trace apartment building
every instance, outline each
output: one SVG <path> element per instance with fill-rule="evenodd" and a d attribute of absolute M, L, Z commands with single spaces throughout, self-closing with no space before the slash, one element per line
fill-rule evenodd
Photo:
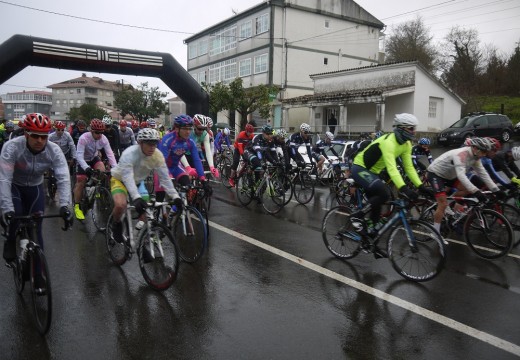
<path fill-rule="evenodd" d="M 20 120 L 25 115 L 29 113 L 34 113 L 36 112 L 49 115 L 51 111 L 52 99 L 52 93 L 41 91 L 21 91 L 23 92 L 9 93 L 2 96 L 3 97 L 2 101 L 4 105 L 4 118 L 7 120 Z"/>
<path fill-rule="evenodd" d="M 237 77 L 242 78 L 245 87 L 267 84 L 279 86 L 282 90 L 273 102 L 272 121 L 273 126 L 294 126 L 308 117 L 307 113 L 295 108 L 288 112 L 282 112 L 281 100 L 313 93 L 313 82 L 308 75 L 338 70 L 378 64 L 380 59 L 379 42 L 384 24 L 353 1 L 347 0 L 272 0 L 266 1 L 207 28 L 185 40 L 188 54 L 187 71 L 200 83 L 230 82 Z M 223 118 L 217 121 L 227 121 Z"/>
<path fill-rule="evenodd" d="M 84 104 L 95 104 L 106 111 L 110 114 L 115 114 L 114 102 L 115 94 L 123 88 L 123 84 L 118 81 L 114 82 L 105 80 L 99 77 L 88 77 L 84 72 L 81 77 L 69 80 L 48 86 L 52 91 L 52 97 L 53 101 L 51 111 L 51 117 L 55 120 L 67 120 L 67 114 L 71 108 L 78 107 Z"/>

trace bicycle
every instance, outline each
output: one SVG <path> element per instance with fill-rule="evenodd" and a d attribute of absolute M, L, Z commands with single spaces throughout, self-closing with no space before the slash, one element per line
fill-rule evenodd
<path fill-rule="evenodd" d="M 315 190 L 315 180 L 309 175 L 314 169 L 315 164 L 307 164 L 305 168 L 298 167 L 294 168 L 289 176 L 291 179 L 291 183 L 292 193 L 299 204 L 305 205 L 310 202 L 314 196 Z"/>
<path fill-rule="evenodd" d="M 80 203 L 80 207 L 84 213 L 91 209 L 91 216 L 94 224 L 99 231 L 104 232 L 106 229 L 107 223 L 113 207 L 113 200 L 108 185 L 108 179 L 110 175 L 110 171 L 103 171 L 96 169 L 90 177 L 85 185 L 82 198 Z"/>
<path fill-rule="evenodd" d="M 11 221 L 20 221 L 17 231 L 16 242 L 17 255 L 14 261 L 5 265 L 13 270 L 14 281 L 17 293 L 21 295 L 24 289 L 26 280 L 30 282 L 33 307 L 33 313 L 37 329 L 41 335 L 45 335 L 50 328 L 52 316 L 52 293 L 51 282 L 48 264 L 42 248 L 38 243 L 37 229 L 38 225 L 36 221 L 46 218 L 62 217 L 58 214 L 50 215 L 44 215 L 40 213 L 24 216 L 14 216 Z M 36 277 L 39 277 L 44 282 L 39 284 L 40 288 L 36 288 Z M 65 231 L 71 226 L 67 224 L 61 229 Z"/>
<path fill-rule="evenodd" d="M 56 195 L 57 189 L 57 181 L 54 175 L 54 173 L 53 169 L 49 169 L 47 172 L 47 176 L 44 177 L 47 181 L 47 188 L 49 199 L 50 201 L 54 201 Z"/>
<path fill-rule="evenodd" d="M 393 211 L 382 228 L 372 237 L 366 232 L 366 223 L 363 224 L 363 229 L 356 228 L 350 219 L 351 209 L 343 206 L 337 206 L 331 209 L 326 213 L 322 222 L 322 238 L 328 251 L 336 257 L 343 260 L 350 259 L 356 256 L 362 251 L 368 253 L 373 253 L 376 258 L 388 258 L 396 272 L 406 279 L 417 282 L 429 281 L 438 275 L 443 269 L 446 259 L 446 251 L 442 238 L 432 225 L 424 221 L 411 218 L 408 211 L 414 202 L 401 198 L 392 201 Z M 378 248 L 378 243 L 388 231 L 390 232 L 387 241 L 387 253 Z"/>
<path fill-rule="evenodd" d="M 140 229 L 137 235 L 138 241 L 136 250 L 138 258 L 140 270 L 146 283 L 154 289 L 159 291 L 163 291 L 170 287 L 176 279 L 178 274 L 179 260 L 179 253 L 175 242 L 173 236 L 167 226 L 158 221 L 154 215 L 154 209 L 156 209 L 169 204 L 165 202 L 156 202 L 152 198 L 146 210 L 144 226 Z M 122 226 L 122 242 L 118 242 L 114 237 L 112 230 L 113 217 L 110 215 L 107 225 L 106 238 L 106 243 L 109 256 L 113 263 L 119 266 L 123 265 L 127 261 L 131 259 L 134 252 L 135 240 L 132 211 L 135 206 L 128 205 L 126 210 L 121 220 Z"/>
<path fill-rule="evenodd" d="M 496 259 L 504 256 L 508 254 L 513 246 L 514 238 L 512 225 L 505 216 L 498 212 L 487 207 L 487 203 L 479 202 L 476 198 L 468 197 L 451 196 L 447 198 L 448 200 L 450 209 L 455 201 L 461 202 L 467 206 L 466 210 L 460 212 L 450 211 L 446 211 L 442 220 L 440 233 L 445 237 L 452 231 L 462 236 L 470 248 L 479 256 L 486 259 Z M 436 202 L 426 208 L 420 215 L 420 219 L 433 223 L 433 215 L 437 208 Z"/>
<path fill-rule="evenodd" d="M 223 150 L 215 154 L 215 167 L 219 170 L 220 176 L 220 181 L 225 187 L 230 188 L 229 179 L 231 172 L 232 161 L 231 156 L 232 156 L 230 150 Z"/>
<path fill-rule="evenodd" d="M 206 230 L 207 236 L 209 239 L 209 211 L 211 204 L 211 200 L 212 190 L 208 182 L 205 188 L 199 179 L 194 178 L 192 181 L 192 185 L 187 191 L 187 196 L 188 204 L 195 207 L 202 215 L 205 220 Z"/>

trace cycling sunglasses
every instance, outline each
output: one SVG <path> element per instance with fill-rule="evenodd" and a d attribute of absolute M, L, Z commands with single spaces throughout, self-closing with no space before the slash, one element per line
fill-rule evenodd
<path fill-rule="evenodd" d="M 31 138 L 36 139 L 41 139 L 46 140 L 48 138 L 48 134 L 44 134 L 32 133 L 30 132 L 28 133 Z"/>

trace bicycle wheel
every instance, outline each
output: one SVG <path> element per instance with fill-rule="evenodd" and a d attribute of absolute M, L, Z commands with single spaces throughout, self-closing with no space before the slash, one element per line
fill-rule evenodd
<path fill-rule="evenodd" d="M 55 180 L 54 176 L 49 176 L 49 177 L 47 180 L 47 186 L 48 190 L 49 200 L 54 201 L 56 195 L 57 189 L 56 178 Z"/>
<path fill-rule="evenodd" d="M 223 185 L 227 188 L 231 188 L 231 185 L 229 184 L 229 180 L 231 172 L 231 161 L 229 158 L 223 157 L 219 162 L 217 166 L 218 169 L 220 174 L 220 180 Z"/>
<path fill-rule="evenodd" d="M 249 173 L 245 173 L 238 178 L 237 182 L 236 191 L 237 197 L 240 203 L 244 206 L 246 206 L 250 204 L 252 200 L 254 191 L 253 186 L 254 188 L 254 182 L 253 175 Z"/>
<path fill-rule="evenodd" d="M 131 251 L 128 244 L 117 242 L 114 238 L 112 232 L 112 215 L 110 215 L 107 223 L 105 235 L 108 254 L 113 263 L 119 266 L 123 265 L 129 257 Z M 123 229 L 123 237 L 127 242 L 129 238 L 129 232 L 131 231 L 129 227 L 129 221 L 125 214 L 122 219 Z"/>
<path fill-rule="evenodd" d="M 21 261 L 19 257 L 17 257 L 11 264 L 11 265 L 13 272 L 14 281 L 16 290 L 19 295 L 23 292 L 25 286 L 24 271 L 25 269 L 26 271 L 26 266 L 27 262 L 25 261 Z"/>
<path fill-rule="evenodd" d="M 437 205 L 438 204 L 434 203 L 422 210 L 419 216 L 419 219 L 425 221 L 430 224 L 434 224 L 434 214 L 437 208 Z M 446 216 L 444 216 L 441 222 L 440 233 L 443 238 L 447 238 L 450 233 L 450 227 L 446 218 Z"/>
<path fill-rule="evenodd" d="M 486 259 L 496 259 L 507 255 L 513 246 L 513 229 L 506 217 L 495 211 L 490 209 L 477 209 L 469 214 L 464 224 L 464 238 L 469 247 L 479 256 Z"/>
<path fill-rule="evenodd" d="M 99 231 L 104 232 L 106 229 L 108 219 L 112 211 L 113 206 L 113 202 L 112 197 L 108 189 L 102 187 L 98 187 L 94 196 L 94 201 L 91 213 L 92 219 L 94 224 Z"/>
<path fill-rule="evenodd" d="M 311 201 L 314 195 L 315 189 L 314 182 L 310 175 L 306 172 L 300 172 L 299 176 L 295 177 L 295 181 L 293 184 L 293 189 L 296 200 L 301 204 L 306 204 Z"/>
<path fill-rule="evenodd" d="M 442 237 L 437 233 L 432 225 L 424 221 L 420 220 L 407 219 L 408 226 L 402 224 L 394 228 L 390 234 L 387 245 L 388 255 L 393 267 L 400 275 L 406 279 L 417 282 L 421 282 L 430 280 L 437 276 L 443 269 L 446 259 L 446 249 L 443 243 Z M 409 234 L 407 228 L 410 230 L 415 242 L 413 246 L 409 243 Z"/>
<path fill-rule="evenodd" d="M 207 240 L 206 225 L 202 214 L 195 208 L 191 206 L 187 206 L 181 213 L 176 215 L 170 227 L 176 241 L 179 252 L 179 255 L 182 260 L 189 263 L 194 263 L 202 256 L 207 246 Z"/>
<path fill-rule="evenodd" d="M 146 225 L 140 233 L 137 251 L 140 269 L 145 280 L 153 289 L 162 291 L 170 287 L 177 278 L 179 263 L 179 255 L 172 235 L 169 229 L 164 225 L 153 221 L 148 228 Z"/>
<path fill-rule="evenodd" d="M 272 179 L 265 182 L 261 190 L 262 198 L 262 206 L 267 212 L 271 214 L 275 214 L 279 212 L 283 208 L 285 204 L 285 191 L 282 183 L 277 179 Z"/>
<path fill-rule="evenodd" d="M 336 200 L 337 201 L 339 205 L 346 206 L 353 203 L 352 202 L 353 198 L 352 193 L 352 188 L 349 182 L 345 179 L 343 179 L 337 183 L 335 190 Z"/>
<path fill-rule="evenodd" d="M 336 206 L 329 210 L 325 215 L 322 221 L 322 238 L 327 249 L 336 257 L 342 259 L 349 259 L 354 257 L 359 254 L 363 240 L 360 234 L 354 229 L 350 220 L 350 216 L 351 210 L 343 206 Z"/>
<path fill-rule="evenodd" d="M 34 315 L 38 331 L 41 335 L 45 335 L 48 331 L 50 327 L 52 315 L 52 296 L 50 275 L 46 259 L 40 247 L 34 247 L 30 255 L 31 287 Z M 37 289 L 36 290 L 35 279 L 39 275 L 44 281 L 40 284 L 41 288 Z"/>
<path fill-rule="evenodd" d="M 520 242 L 520 209 L 513 205 L 506 203 L 496 203 L 500 210 L 499 212 L 507 218 L 511 225 L 513 229 L 514 236 L 514 240 L 513 247 L 519 246 Z"/>

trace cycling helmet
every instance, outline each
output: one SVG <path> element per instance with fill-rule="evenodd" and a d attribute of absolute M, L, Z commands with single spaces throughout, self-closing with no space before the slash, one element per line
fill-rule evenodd
<path fill-rule="evenodd" d="M 51 129 L 52 126 L 51 121 L 47 116 L 39 113 L 31 113 L 26 116 L 25 123 L 25 129 L 27 132 L 31 132 L 48 133 Z"/>
<path fill-rule="evenodd" d="M 431 143 L 430 139 L 426 138 L 425 139 L 424 137 L 419 139 L 418 144 L 423 145 L 430 145 Z"/>
<path fill-rule="evenodd" d="M 333 139 L 334 141 L 334 134 L 333 136 L 332 132 L 326 132 L 325 135 L 328 139 L 332 141 Z"/>
<path fill-rule="evenodd" d="M 97 131 L 101 131 L 105 130 L 105 124 L 103 121 L 96 118 L 95 118 L 91 120 L 90 125 L 91 130 Z"/>
<path fill-rule="evenodd" d="M 7 121 L 5 124 L 5 128 L 11 127 L 9 128 L 14 128 L 14 123 L 11 121 Z"/>
<path fill-rule="evenodd" d="M 272 135 L 273 133 L 273 128 L 269 125 L 265 124 L 267 125 L 262 126 L 261 131 L 262 129 L 262 132 L 268 135 Z"/>
<path fill-rule="evenodd" d="M 149 119 L 148 118 L 146 122 L 148 126 L 148 127 L 153 128 L 157 127 L 156 126 L 156 121 L 154 119 L 150 118 Z"/>
<path fill-rule="evenodd" d="M 245 130 L 247 132 L 252 133 L 254 132 L 254 128 L 252 124 L 248 123 L 247 125 L 246 123 Z"/>
<path fill-rule="evenodd" d="M 213 120 L 208 116 L 206 117 L 207 121 L 207 124 L 208 128 L 214 127 L 213 126 Z"/>
<path fill-rule="evenodd" d="M 78 120 L 76 124 L 76 125 L 78 128 L 80 127 L 84 127 L 82 128 L 86 127 L 86 122 L 83 120 Z"/>
<path fill-rule="evenodd" d="M 229 128 L 225 128 L 223 129 L 223 133 L 225 136 L 229 136 L 230 134 L 230 130 Z"/>
<path fill-rule="evenodd" d="M 278 136 L 285 139 L 288 137 L 288 134 L 286 130 L 284 129 L 278 129 L 277 133 L 277 137 Z"/>
<path fill-rule="evenodd" d="M 64 122 L 60 121 L 55 121 L 54 123 L 54 127 L 57 129 L 65 129 L 66 126 Z"/>
<path fill-rule="evenodd" d="M 410 126 L 416 127 L 418 124 L 418 119 L 414 115 L 406 113 L 401 113 L 403 114 L 396 114 L 394 118 L 393 125 L 395 127 L 412 127 Z"/>
<path fill-rule="evenodd" d="M 104 115 L 102 119 L 102 121 L 105 125 L 107 127 L 111 126 L 113 121 L 111 117 L 108 115 Z"/>
<path fill-rule="evenodd" d="M 122 120 L 119 122 L 119 126 L 122 127 L 127 127 L 127 122 L 126 120 Z"/>
<path fill-rule="evenodd" d="M 146 121 L 142 121 L 140 124 L 140 128 L 142 129 L 144 128 L 148 128 L 148 123 Z"/>
<path fill-rule="evenodd" d="M 379 138 L 380 137 L 384 135 L 384 132 L 380 130 L 374 133 L 374 140 Z"/>
<path fill-rule="evenodd" d="M 516 161 L 520 160 L 520 147 L 513 147 L 511 150 L 512 155 L 514 160 Z"/>
<path fill-rule="evenodd" d="M 490 151 L 493 147 L 493 143 L 489 140 L 486 138 L 475 137 L 473 138 L 469 138 L 468 143 L 469 141 L 469 145 L 475 147 L 480 150 L 485 152 Z"/>
<path fill-rule="evenodd" d="M 300 126 L 300 131 L 305 132 L 303 133 L 308 133 L 312 130 L 311 129 L 310 125 L 306 124 L 307 123 L 302 123 Z"/>
<path fill-rule="evenodd" d="M 139 122 L 137 120 L 133 120 L 132 119 L 131 124 L 132 129 L 136 129 L 139 128 Z"/>
<path fill-rule="evenodd" d="M 208 123 L 207 118 L 206 116 L 200 114 L 196 114 L 193 118 L 193 123 L 194 121 L 195 126 L 200 127 L 208 127 Z"/>
<path fill-rule="evenodd" d="M 193 127 L 194 120 L 188 115 L 183 114 L 178 116 L 174 119 L 174 122 L 175 126 L 180 127 Z"/>
<path fill-rule="evenodd" d="M 491 150 L 495 151 L 499 151 L 501 150 L 502 146 L 499 140 L 495 138 L 490 137 L 486 138 L 492 143 L 492 148 Z"/>
<path fill-rule="evenodd" d="M 137 135 L 137 141 L 159 141 L 160 139 L 160 135 L 158 131 L 152 128 L 145 128 L 141 130 L 140 130 L 138 134 Z"/>

